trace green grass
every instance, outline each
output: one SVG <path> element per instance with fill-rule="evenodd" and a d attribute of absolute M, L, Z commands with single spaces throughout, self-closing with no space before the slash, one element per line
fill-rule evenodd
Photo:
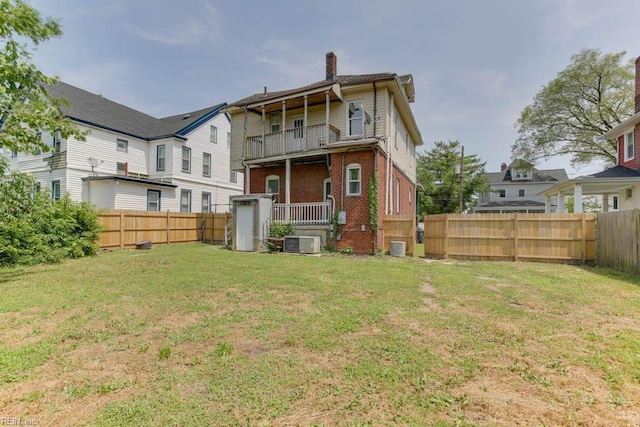
<path fill-rule="evenodd" d="M 571 266 L 519 263 L 426 262 L 418 258 L 332 256 L 314 257 L 236 253 L 204 244 L 158 246 L 150 251 L 118 251 L 56 265 L 0 271 L 0 416 L 29 418 L 41 425 L 364 425 L 369 424 L 440 425 L 569 425 L 597 423 L 614 425 L 639 424 L 636 405 L 640 398 L 640 279 L 607 270 Z"/>

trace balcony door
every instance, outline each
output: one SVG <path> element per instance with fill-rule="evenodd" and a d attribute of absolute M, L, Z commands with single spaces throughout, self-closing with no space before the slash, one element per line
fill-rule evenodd
<path fill-rule="evenodd" d="M 290 142 L 289 146 L 291 151 L 304 151 L 304 119 L 301 117 L 294 117 L 291 122 L 292 128 L 289 133 L 290 137 Z"/>

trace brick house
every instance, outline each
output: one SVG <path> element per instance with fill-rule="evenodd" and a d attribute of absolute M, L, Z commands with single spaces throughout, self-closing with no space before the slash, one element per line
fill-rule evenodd
<path fill-rule="evenodd" d="M 337 57 L 330 51 L 326 56 L 326 79 L 303 87 L 274 92 L 265 91 L 232 103 L 224 110 L 231 116 L 231 169 L 245 174 L 245 194 L 271 193 L 275 201 L 272 216 L 273 221 L 291 221 L 297 233 L 320 235 L 324 244 L 334 244 L 337 249 L 350 247 L 359 253 L 370 253 L 382 247 L 382 216 L 387 215 L 415 215 L 416 147 L 423 143 L 410 106 L 414 99 L 414 86 L 412 76 L 387 73 L 360 75 L 337 75 Z M 377 191 L 370 191 L 372 182 L 377 182 Z M 378 205 L 371 218 L 369 207 Z"/>

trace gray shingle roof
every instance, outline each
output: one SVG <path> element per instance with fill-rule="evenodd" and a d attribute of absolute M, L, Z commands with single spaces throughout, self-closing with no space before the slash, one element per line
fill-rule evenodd
<path fill-rule="evenodd" d="M 217 114 L 222 107 L 226 106 L 225 103 L 216 105 L 192 112 L 159 119 L 79 88 L 59 81 L 55 85 L 47 87 L 47 91 L 55 98 L 64 98 L 71 102 L 71 105 L 61 107 L 62 112 L 73 120 L 118 132 L 143 139 L 151 140 L 174 135 L 182 136 L 190 130 L 201 120 Z"/>
<path fill-rule="evenodd" d="M 523 162 L 520 160 L 516 160 L 509 165 L 505 170 L 498 172 L 485 173 L 484 175 L 488 180 L 490 185 L 497 184 L 502 184 L 506 182 L 526 183 L 541 182 L 561 182 L 569 179 L 565 169 L 553 169 L 539 170 L 535 168 L 532 168 L 532 179 L 518 180 L 513 180 L 511 176 L 511 171 L 514 166 Z"/>
<path fill-rule="evenodd" d="M 640 171 L 636 170 L 620 165 L 615 166 L 595 174 L 587 176 L 589 177 L 598 178 L 617 178 L 640 177 Z"/>
<path fill-rule="evenodd" d="M 512 200 L 508 201 L 494 201 L 484 204 L 477 206 L 477 208 L 500 207 L 520 207 L 533 206 L 544 207 L 545 203 L 537 201 L 529 200 Z"/>
<path fill-rule="evenodd" d="M 338 76 L 333 80 L 325 80 L 313 83 L 309 85 L 293 89 L 263 93 L 257 93 L 237 101 L 228 106 L 234 107 L 243 106 L 262 101 L 265 101 L 296 93 L 310 90 L 337 83 L 343 86 L 355 85 L 359 84 L 370 83 L 375 81 L 388 80 L 398 77 L 402 84 L 408 84 L 411 80 L 411 75 L 405 75 L 399 76 L 394 73 L 379 73 L 375 74 L 351 75 L 342 75 Z"/>

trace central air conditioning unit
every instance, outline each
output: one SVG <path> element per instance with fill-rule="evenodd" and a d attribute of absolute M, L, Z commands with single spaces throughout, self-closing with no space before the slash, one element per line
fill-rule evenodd
<path fill-rule="evenodd" d="M 284 240 L 284 252 L 290 253 L 311 254 L 316 254 L 320 252 L 320 236 L 286 236 Z"/>

